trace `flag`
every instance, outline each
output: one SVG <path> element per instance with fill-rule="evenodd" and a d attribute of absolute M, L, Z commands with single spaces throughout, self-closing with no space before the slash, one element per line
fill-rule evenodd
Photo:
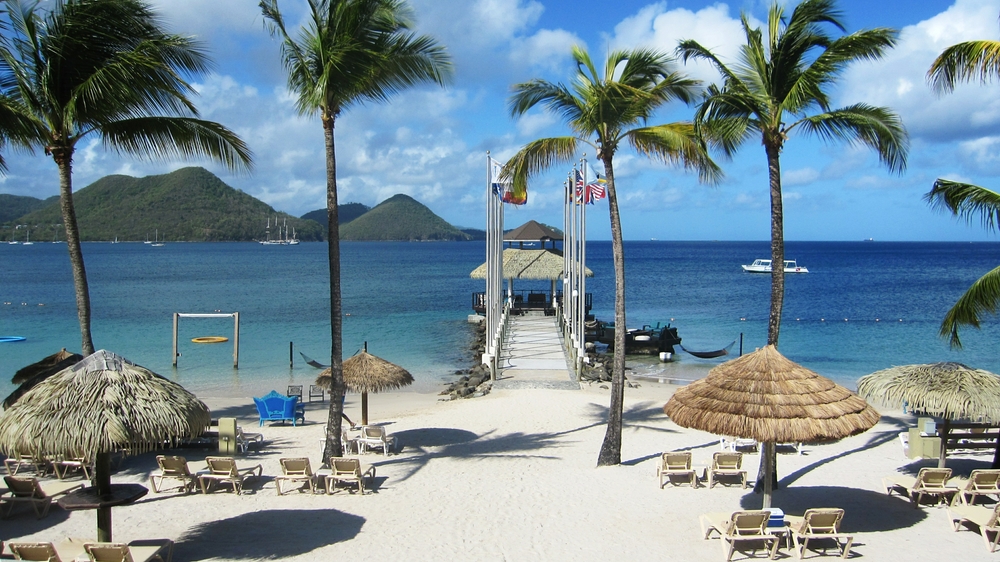
<path fill-rule="evenodd" d="M 502 171 L 503 165 L 496 161 L 490 158 L 490 176 L 491 186 L 494 194 L 500 197 L 503 202 L 518 205 L 524 205 L 527 201 L 527 193 L 526 189 L 521 193 L 516 193 L 514 189 L 512 180 L 501 181 L 500 177 Z"/>
<path fill-rule="evenodd" d="M 502 164 L 490 157 L 490 179 L 492 190 L 494 195 L 501 196 L 504 191 L 504 184 L 500 183 L 500 177 L 502 169 Z"/>
<path fill-rule="evenodd" d="M 602 199 L 606 197 L 606 180 L 597 177 L 599 178 L 586 186 L 587 196 L 588 203 L 593 204 L 594 201 Z"/>
<path fill-rule="evenodd" d="M 579 170 L 574 170 L 576 180 L 575 185 L 575 195 L 574 202 L 577 204 L 581 204 L 584 202 L 585 194 L 585 183 L 582 175 Z"/>

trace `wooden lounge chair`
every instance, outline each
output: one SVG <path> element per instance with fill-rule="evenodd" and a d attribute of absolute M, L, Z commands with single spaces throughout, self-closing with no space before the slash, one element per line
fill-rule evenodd
<path fill-rule="evenodd" d="M 356 484 L 361 495 L 364 495 L 365 483 L 366 478 L 370 483 L 375 479 L 376 470 L 374 466 L 363 464 L 356 458 L 343 458 L 331 457 L 330 464 L 333 472 L 325 477 L 325 485 L 327 494 L 333 494 L 338 483 L 352 484 Z"/>
<path fill-rule="evenodd" d="M 78 539 L 69 539 L 57 544 L 49 542 L 11 542 L 6 543 L 14 559 L 39 562 L 72 562 L 86 553 L 83 547 L 84 542 Z"/>
<path fill-rule="evenodd" d="M 994 494 L 1000 502 L 1000 470 L 994 469 L 978 469 L 972 471 L 968 479 L 958 479 L 958 486 L 959 490 L 953 499 L 953 503 L 959 502 L 966 505 L 975 505 L 976 497 L 980 495 L 989 496 Z"/>
<path fill-rule="evenodd" d="M 225 483 L 230 484 L 237 495 L 241 494 L 245 482 L 251 479 L 259 479 L 262 474 L 262 465 L 259 464 L 251 468 L 239 469 L 233 457 L 211 457 L 206 457 L 207 472 L 198 474 L 198 480 L 202 493 L 207 493 L 212 482 Z"/>
<path fill-rule="evenodd" d="M 986 546 L 987 552 L 994 553 L 1000 540 L 1000 508 L 1000 502 L 992 510 L 985 507 L 972 505 L 953 505 L 948 508 L 948 513 L 954 529 L 957 533 L 962 526 L 970 524 L 977 526 Z"/>
<path fill-rule="evenodd" d="M 311 493 L 316 493 L 316 483 L 317 477 L 313 472 L 310 465 L 309 458 L 283 458 L 279 459 L 283 474 L 280 476 L 275 477 L 275 485 L 279 495 L 284 495 L 281 486 L 281 482 L 298 483 L 306 482 Z M 304 486 L 299 489 L 304 490 Z"/>
<path fill-rule="evenodd" d="M 921 468 L 916 478 L 898 474 L 891 475 L 883 478 L 881 482 L 890 496 L 894 490 L 901 495 L 909 497 L 915 507 L 919 506 L 920 502 L 924 495 L 935 497 L 940 502 L 949 500 L 949 496 L 958 493 L 958 488 L 947 484 L 953 471 L 949 468 Z"/>
<path fill-rule="evenodd" d="M 93 464 L 84 455 L 72 455 L 70 456 L 61 456 L 52 461 L 53 470 L 57 478 L 61 480 L 65 478 L 70 471 L 80 470 L 85 480 L 91 481 L 93 472 Z"/>
<path fill-rule="evenodd" d="M 170 562 L 172 557 L 173 541 L 166 539 L 154 539 L 152 540 L 136 540 L 127 544 L 121 543 L 101 543 L 97 542 L 85 543 L 83 547 L 91 562 Z"/>
<path fill-rule="evenodd" d="M 704 539 L 709 539 L 713 531 L 718 533 L 722 541 L 722 546 L 727 562 L 731 560 L 734 551 L 738 542 L 762 542 L 769 553 L 769 559 L 774 559 L 780 541 L 780 537 L 769 532 L 767 526 L 771 511 L 764 510 L 760 511 L 739 511 L 732 513 L 710 513 L 701 515 L 699 519 L 701 524 Z"/>
<path fill-rule="evenodd" d="M 35 471 L 36 475 L 42 475 L 46 473 L 47 460 L 43 458 L 26 455 L 17 454 L 17 455 L 4 459 L 4 465 L 9 475 L 16 475 L 21 469 L 30 467 Z"/>
<path fill-rule="evenodd" d="M 385 429 L 380 426 L 367 425 L 362 427 L 362 432 L 361 436 L 355 439 L 359 452 L 373 448 L 382 448 L 384 454 L 388 455 L 390 450 L 394 447 L 395 443 L 394 437 L 386 434 Z"/>
<path fill-rule="evenodd" d="M 689 451 L 681 451 L 677 452 L 665 452 L 661 454 L 660 464 L 657 469 L 657 474 L 661 490 L 668 481 L 676 485 L 679 483 L 689 483 L 692 487 L 697 488 L 698 478 L 696 472 L 692 467 L 692 453 Z"/>
<path fill-rule="evenodd" d="M 192 492 L 197 479 L 197 470 L 193 464 L 188 462 L 185 457 L 179 456 L 174 456 L 158 455 L 156 459 L 160 469 L 159 474 L 150 474 L 150 483 L 155 493 L 162 491 L 162 481 L 166 479 L 178 480 L 181 484 L 180 488 L 187 493 Z"/>
<path fill-rule="evenodd" d="M 9 492 L 0 497 L 0 517 L 7 518 L 16 504 L 30 504 L 39 519 L 47 515 L 53 501 L 60 496 L 84 487 L 84 483 L 80 482 L 75 483 L 58 481 L 41 483 L 34 478 L 11 476 L 4 477 Z M 5 514 L 3 509 L 6 504 L 7 509 Z"/>
<path fill-rule="evenodd" d="M 802 559 L 810 540 L 833 540 L 841 554 L 841 558 L 847 558 L 853 541 L 853 535 L 844 534 L 840 533 L 840 524 L 844 515 L 844 510 L 839 508 L 815 508 L 807 510 L 801 518 L 792 516 L 784 516 L 790 524 L 791 537 L 798 558 Z M 846 540 L 841 550 L 840 539 Z M 827 550 L 824 546 L 824 555 Z M 801 546 L 798 544 L 801 539 Z"/>
<path fill-rule="evenodd" d="M 738 452 L 714 452 L 712 464 L 708 471 L 708 478 L 709 488 L 714 487 L 717 477 L 722 476 L 738 476 L 741 480 L 744 490 L 747 486 L 747 475 L 746 470 L 741 470 L 742 458 L 742 453 Z"/>

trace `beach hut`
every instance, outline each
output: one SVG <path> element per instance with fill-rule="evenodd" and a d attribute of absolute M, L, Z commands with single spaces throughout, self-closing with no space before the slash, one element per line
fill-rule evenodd
<path fill-rule="evenodd" d="M 556 282 L 564 276 L 564 259 L 562 254 L 559 250 L 551 249 L 528 249 L 508 248 L 503 251 L 502 260 L 502 276 L 508 280 L 508 290 L 513 294 L 514 279 L 527 280 L 549 280 L 551 284 L 551 299 L 548 306 L 555 302 L 556 290 Z M 469 274 L 472 279 L 485 279 L 487 272 L 487 264 L 483 263 Z M 588 268 L 584 268 L 586 277 L 593 277 L 593 272 Z"/>
<path fill-rule="evenodd" d="M 142 453 L 200 435 L 210 422 L 210 412 L 206 405 L 178 384 L 108 351 L 100 350 L 75 364 L 49 377 L 26 393 L 0 417 L 0 451 L 9 456 L 14 455 L 84 457 L 95 461 L 94 486 L 72 493 L 59 501 L 66 508 L 97 509 L 98 541 L 112 541 L 111 506 L 131 503 L 148 491 L 139 484 L 110 484 L 110 455 L 123 450 L 131 454 Z"/>
<path fill-rule="evenodd" d="M 547 242 L 551 242 L 553 250 L 556 246 L 556 241 L 563 241 L 563 237 L 561 233 L 552 228 L 542 224 L 534 220 L 529 220 L 528 222 L 504 234 L 503 240 L 510 245 L 517 243 L 519 248 L 523 248 L 526 243 L 533 246 L 536 241 L 543 250 Z"/>
<path fill-rule="evenodd" d="M 367 342 L 365 342 L 363 350 L 343 362 L 344 381 L 349 391 L 361 393 L 362 403 L 362 425 L 368 425 L 368 392 L 376 393 L 380 391 L 400 388 L 413 383 L 414 379 L 410 373 L 401 367 L 367 352 Z M 315 384 L 331 389 L 331 369 L 327 368 L 319 374 Z"/>
<path fill-rule="evenodd" d="M 1000 376 L 984 370 L 972 368 L 957 362 L 941 362 L 930 364 L 919 364 L 898 366 L 878 371 L 863 377 L 858 381 L 858 393 L 867 399 L 888 407 L 899 408 L 906 406 L 913 413 L 933 416 L 944 420 L 939 432 L 941 440 L 939 467 L 945 467 L 950 431 L 954 426 L 953 422 L 964 421 L 971 422 L 963 425 L 995 426 L 1000 425 Z M 1000 468 L 1000 440 L 998 440 L 992 468 Z"/>
<path fill-rule="evenodd" d="M 879 414 L 861 398 L 842 386 L 786 358 L 771 344 L 752 353 L 714 367 L 706 377 L 678 390 L 664 406 L 664 412 L 678 425 L 709 432 L 717 435 L 756 440 L 764 444 L 761 459 L 763 466 L 763 509 L 770 507 L 773 473 L 774 446 L 778 443 L 817 442 L 830 441 L 867 431 L 879 421 Z"/>

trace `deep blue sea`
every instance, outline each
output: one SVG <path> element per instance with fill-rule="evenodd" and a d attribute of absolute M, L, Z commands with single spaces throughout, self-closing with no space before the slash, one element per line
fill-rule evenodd
<path fill-rule="evenodd" d="M 309 384 L 318 372 L 304 363 L 298 350 L 324 363 L 330 352 L 326 245 L 264 246 L 253 243 L 171 243 L 159 248 L 139 243 L 85 243 L 84 251 L 91 289 L 94 345 L 116 352 L 206 396 L 252 396 L 290 384 Z M 989 317 L 982 330 L 964 329 L 962 351 L 950 350 L 937 331 L 944 313 L 974 280 L 1000 263 L 1000 243 L 788 242 L 785 253 L 811 273 L 786 276 L 785 310 L 779 347 L 786 356 L 853 389 L 858 377 L 894 365 L 952 360 L 1000 373 L 1000 321 Z M 469 366 L 471 293 L 483 290 L 485 281 L 469 279 L 469 272 L 484 261 L 484 243 L 402 243 L 343 242 L 344 356 L 350 356 L 367 340 L 370 352 L 407 368 L 416 379 L 415 389 L 429 391 L 451 379 L 455 370 Z M 689 350 L 721 349 L 742 335 L 746 352 L 765 344 L 770 276 L 744 273 L 739 265 L 770 256 L 768 242 L 625 242 L 628 326 L 672 322 Z M 78 352 L 80 339 L 68 256 L 64 244 L 41 243 L 29 246 L 0 244 L 0 336 L 25 336 L 26 342 L 0 344 L 0 396 L 11 391 L 10 377 L 19 368 L 65 347 Z M 590 242 L 587 251 L 588 265 L 596 275 L 587 282 L 598 318 L 612 319 L 614 293 L 610 242 Z M 232 337 L 232 319 L 180 319 L 178 368 L 171 367 L 172 313 L 205 313 L 240 311 L 240 369 L 232 369 L 232 342 L 210 345 L 190 343 L 192 337 L 215 335 Z M 636 373 L 664 372 L 675 378 L 698 378 L 719 362 L 679 353 L 679 361 L 663 365 L 650 358 L 630 362 Z M 515 282 L 515 289 L 548 288 L 548 283 Z M 295 342 L 294 367 L 289 368 L 289 342 Z"/>

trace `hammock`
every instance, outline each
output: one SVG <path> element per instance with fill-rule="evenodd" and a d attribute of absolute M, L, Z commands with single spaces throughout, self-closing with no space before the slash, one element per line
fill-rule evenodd
<path fill-rule="evenodd" d="M 330 366 L 328 365 L 324 365 L 310 358 L 300 351 L 299 353 L 307 364 L 316 368 L 320 369 L 324 369 Z"/>
<path fill-rule="evenodd" d="M 683 345 L 678 344 L 681 349 L 687 353 L 696 357 L 708 359 L 724 356 L 729 354 L 729 350 L 734 346 L 735 340 L 724 348 L 713 351 L 690 351 L 683 347 Z"/>

